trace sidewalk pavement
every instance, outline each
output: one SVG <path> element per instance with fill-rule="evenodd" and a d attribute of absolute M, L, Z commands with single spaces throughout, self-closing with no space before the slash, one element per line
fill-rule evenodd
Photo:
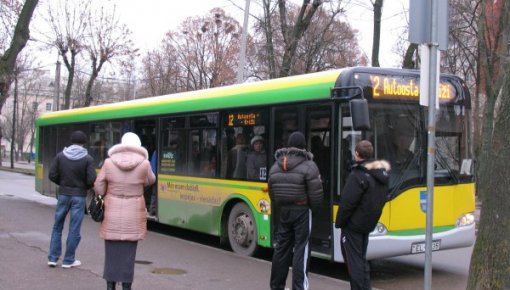
<path fill-rule="evenodd" d="M 14 161 L 12 168 L 10 158 L 6 158 L 4 157 L 1 164 L 0 169 L 1 170 L 15 172 L 31 175 L 35 175 L 35 161 L 27 162 L 29 161 L 23 160 Z"/>

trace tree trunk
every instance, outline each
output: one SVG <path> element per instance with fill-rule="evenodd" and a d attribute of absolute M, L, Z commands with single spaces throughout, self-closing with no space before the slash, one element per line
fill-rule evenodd
<path fill-rule="evenodd" d="M 406 51 L 403 62 L 403 68 L 406 69 L 415 69 L 416 67 L 416 63 L 413 58 L 418 48 L 418 45 L 414 43 L 410 43 L 407 50 Z"/>
<path fill-rule="evenodd" d="M 282 32 L 284 38 L 285 46 L 279 77 L 289 76 L 291 72 L 294 57 L 295 57 L 297 46 L 304 33 L 309 27 L 311 19 L 322 3 L 322 1 L 314 0 L 310 8 L 309 6 L 308 8 L 310 0 L 304 0 L 292 31 L 290 31 L 286 20 L 287 15 L 286 4 L 284 0 L 279 0 L 280 15 Z"/>
<path fill-rule="evenodd" d="M 470 271 L 467 289 L 510 289 L 510 263 L 510 199 L 508 193 L 510 186 L 510 178 L 508 178 L 510 154 L 508 147 L 510 143 L 510 117 L 499 117 L 494 129 L 494 141 L 488 156 L 490 163 L 490 171 L 485 173 L 487 184 L 484 188 L 486 190 L 482 197 L 483 210 L 481 212 L 478 235 L 471 259 Z M 507 96 L 504 100 L 505 104 L 500 113 L 507 116 L 510 114 L 510 100 Z M 510 94 L 510 88 L 506 87 L 505 91 Z"/>
<path fill-rule="evenodd" d="M 25 46 L 29 38 L 29 26 L 34 11 L 38 3 L 38 0 L 26 0 L 18 19 L 14 32 L 14 34 L 9 47 L 0 58 L 0 113 L 7 98 L 12 78 L 11 76 L 14 69 L 17 57 Z"/>
<path fill-rule="evenodd" d="M 98 76 L 99 72 L 100 69 L 97 69 L 93 68 L 93 71 L 88 81 L 86 90 L 85 97 L 84 107 L 89 107 L 91 104 L 93 98 L 92 97 L 92 90 L 94 83 Z M 101 63 L 100 68 L 102 65 Z"/>
<path fill-rule="evenodd" d="M 380 37 L 381 26 L 382 14 L 383 0 L 377 0 L 373 3 L 374 11 L 374 15 L 373 36 L 372 59 L 372 66 L 375 67 L 380 67 L 379 60 Z"/>
<path fill-rule="evenodd" d="M 510 27 L 510 1 L 484 1 L 482 3 L 482 14 L 480 20 L 480 65 L 488 102 L 486 107 L 485 122 L 482 129 L 483 135 L 482 154 L 479 160 L 479 197 L 482 201 L 482 208 L 477 240 L 472 254 L 467 289 L 473 290 L 482 289 L 510 289 L 510 198 L 508 192 L 510 181 L 507 174 L 510 170 L 510 151 L 507 146 L 510 142 L 510 117 L 510 77 L 507 73 L 510 69 L 510 58 L 500 56 L 508 51 Z"/>
<path fill-rule="evenodd" d="M 74 80 L 75 70 L 75 60 L 77 53 L 71 50 L 70 61 L 69 60 L 65 53 L 66 52 L 61 53 L 64 63 L 68 71 L 68 77 L 65 90 L 64 91 L 64 109 L 67 109 L 66 110 L 70 108 L 70 99 Z"/>
<path fill-rule="evenodd" d="M 267 58 L 269 73 L 269 79 L 273 79 L 277 77 L 275 56 L 273 42 L 273 34 L 271 18 L 270 0 L 263 0 L 264 18 L 264 22 L 263 24 L 266 41 L 266 50 Z"/>

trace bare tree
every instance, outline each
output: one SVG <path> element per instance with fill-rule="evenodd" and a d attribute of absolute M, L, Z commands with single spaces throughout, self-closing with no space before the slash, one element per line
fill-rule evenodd
<path fill-rule="evenodd" d="M 340 1 L 323 4 L 314 12 L 313 19 L 297 41 L 291 66 L 288 72 L 289 75 L 299 74 L 349 65 L 367 64 L 358 46 L 356 38 L 357 31 L 351 28 L 348 24 L 341 21 L 339 16 L 343 15 L 344 11 L 343 3 Z M 281 11 L 272 6 L 270 2 L 266 0 L 263 15 L 256 24 L 255 42 L 257 47 L 260 47 L 257 59 L 260 65 L 258 78 L 272 78 L 285 75 L 280 73 L 285 70 L 285 55 L 288 51 L 289 45 L 284 39 L 281 19 L 280 15 Z M 303 7 L 288 4 L 286 11 L 286 18 L 290 24 L 299 19 Z"/>
<path fill-rule="evenodd" d="M 147 91 L 141 92 L 144 96 L 153 96 L 173 93 L 178 92 L 179 87 L 182 87 L 180 78 L 181 70 L 176 51 L 172 44 L 164 41 L 160 49 L 148 52 L 142 61 L 145 89 Z M 167 33 L 167 40 L 169 36 Z"/>
<path fill-rule="evenodd" d="M 177 31 L 168 31 L 159 51 L 155 50 L 147 54 L 144 59 L 144 78 L 150 91 L 154 93 L 167 93 L 202 89 L 222 86 L 235 83 L 240 43 L 240 36 L 242 28 L 236 20 L 229 16 L 220 8 L 213 8 L 207 16 L 186 18 Z"/>
<path fill-rule="evenodd" d="M 510 187 L 510 180 L 507 175 L 510 168 L 510 151 L 507 146 L 510 142 L 510 117 L 510 77 L 508 73 L 510 69 L 509 45 L 510 27 L 510 1 L 493 1 L 481 0 L 481 15 L 479 25 L 480 63 L 482 82 L 487 99 L 483 129 L 482 148 L 479 160 L 479 184 L 478 188 L 483 205 L 476 242 L 471 259 L 470 271 L 467 289 L 510 289 L 510 257 L 509 253 L 510 235 L 510 199 L 507 192 Z"/>
<path fill-rule="evenodd" d="M 16 96 L 16 108 L 14 108 L 14 99 L 11 106 L 6 107 L 7 111 L 6 126 L 3 131 L 6 135 L 6 139 L 14 145 L 12 154 L 15 160 L 19 160 L 22 153 L 26 151 L 25 146 L 28 138 L 28 143 L 33 145 L 33 140 L 35 133 L 35 121 L 38 116 L 38 105 L 41 100 L 41 93 L 43 85 L 42 78 L 44 72 L 37 69 L 32 69 L 34 61 L 27 56 L 23 56 L 18 59 L 14 77 L 18 85 L 14 87 Z M 13 137 L 13 126 L 16 129 Z M 16 114 L 12 114 L 14 109 L 16 109 Z"/>
<path fill-rule="evenodd" d="M 128 60 L 124 59 L 125 60 L 121 60 L 119 65 L 120 69 L 119 73 L 120 77 L 124 80 L 124 85 L 119 91 L 119 95 L 121 96 L 121 100 L 126 101 L 124 100 L 129 100 L 137 98 L 137 89 L 136 68 L 136 64 L 132 60 Z"/>
<path fill-rule="evenodd" d="M 128 56 L 133 60 L 138 50 L 134 48 L 134 45 L 131 39 L 131 31 L 123 24 L 119 23 L 116 13 L 115 6 L 111 12 L 107 12 L 103 6 L 97 13 L 89 13 L 88 38 L 84 46 L 88 53 L 91 63 L 91 74 L 87 84 L 84 106 L 90 106 L 92 99 L 91 93 L 93 85 L 105 63 L 118 59 L 119 61 L 123 58 Z"/>
<path fill-rule="evenodd" d="M 448 49 L 444 55 L 446 63 L 445 68 L 447 72 L 458 75 L 465 80 L 472 94 L 472 100 L 473 124 L 475 152 L 479 152 L 480 147 L 481 131 L 484 117 L 483 114 L 483 108 L 486 101 L 484 95 L 479 93 L 480 87 L 479 52 L 478 27 L 481 10 L 481 0 L 451 0 L 449 3 L 449 44 Z"/>
<path fill-rule="evenodd" d="M 285 0 L 278 0 L 278 5 L 279 11 L 281 32 L 282 34 L 285 46 L 279 77 L 288 76 L 290 72 L 293 61 L 296 55 L 296 50 L 299 42 L 308 28 L 314 15 L 319 7 L 322 5 L 323 1 L 319 0 L 304 0 L 297 16 L 292 25 L 287 16 L 287 5 Z"/>
<path fill-rule="evenodd" d="M 49 43 L 57 49 L 60 55 L 68 72 L 67 82 L 64 92 L 64 109 L 70 109 L 70 100 L 73 83 L 75 75 L 77 56 L 85 47 L 83 42 L 86 37 L 86 29 L 88 24 L 90 12 L 90 5 L 88 1 L 80 1 L 58 0 L 55 6 L 49 6 L 47 22 L 51 28 L 52 35 L 47 37 L 50 37 Z"/>
<path fill-rule="evenodd" d="M 287 1 L 283 0 L 276 1 L 276 5 L 270 0 L 262 0 L 263 10 L 263 17 L 259 21 L 260 31 L 263 31 L 265 41 L 264 45 L 267 58 L 268 72 L 269 78 L 274 78 L 287 76 L 291 74 L 292 67 L 294 63 L 299 42 L 308 28 L 315 13 L 322 4 L 321 0 L 304 0 L 295 17 L 290 17 L 291 13 L 288 12 Z M 276 61 L 279 58 L 277 45 L 283 44 L 281 62 Z M 276 34 L 275 27 L 279 27 L 280 32 Z M 275 40 L 280 38 L 281 41 Z"/>
<path fill-rule="evenodd" d="M 25 46 L 29 38 L 29 26 L 34 11 L 38 3 L 38 0 L 26 0 L 17 19 L 13 34 L 9 46 L 4 52 L 3 48 L 0 57 L 0 113 L 8 96 L 8 94 L 12 79 L 12 74 L 15 68 L 16 60 L 18 55 Z M 0 141 L 2 137 L 2 130 L 0 130 Z M 2 153 L 0 148 L 0 157 Z M 1 157 L 0 159 L 0 165 L 1 163 Z"/>
<path fill-rule="evenodd" d="M 322 8 L 317 11 L 313 21 L 308 28 L 298 46 L 296 60 L 292 74 L 313 72 L 342 67 L 359 65 L 367 63 L 360 49 L 356 38 L 357 32 L 348 24 L 339 20 L 338 16 L 342 14 L 344 10 L 340 5 L 327 10 Z"/>
<path fill-rule="evenodd" d="M 380 37 L 381 29 L 382 15 L 383 1 L 384 0 L 374 0 L 376 1 L 371 1 L 373 8 L 374 17 L 373 28 L 373 32 L 372 55 L 372 66 L 375 67 L 380 67 L 379 60 Z"/>

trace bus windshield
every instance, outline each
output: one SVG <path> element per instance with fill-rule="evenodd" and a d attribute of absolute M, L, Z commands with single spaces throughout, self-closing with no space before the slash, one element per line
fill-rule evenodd
<path fill-rule="evenodd" d="M 384 159 L 390 162 L 392 169 L 390 173 L 390 196 L 394 197 L 407 188 L 426 184 L 427 140 L 427 112 L 415 103 L 398 102 L 400 103 L 374 103 L 370 104 L 371 130 L 363 132 L 352 132 L 348 134 L 344 131 L 344 136 L 356 136 L 353 141 L 347 139 L 350 149 L 362 138 L 372 141 L 374 148 L 374 158 L 379 159 Z M 465 108 L 460 108 L 456 105 L 449 105 L 440 107 L 436 114 L 436 145 L 435 184 L 449 184 L 472 180 L 473 176 L 472 169 L 472 157 L 468 137 L 468 116 Z M 350 130 L 350 127 L 344 127 L 344 130 Z"/>

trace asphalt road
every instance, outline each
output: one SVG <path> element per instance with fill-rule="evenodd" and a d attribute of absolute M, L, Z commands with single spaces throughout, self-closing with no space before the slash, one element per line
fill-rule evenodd
<path fill-rule="evenodd" d="M 104 251 L 103 241 L 98 237 L 99 224 L 86 217 L 82 227 L 82 239 L 77 252 L 77 259 L 81 260 L 83 265 L 73 269 L 51 268 L 47 266 L 47 257 L 55 204 L 55 199 L 38 195 L 33 188 L 33 176 L 10 172 L 0 171 L 0 289 L 23 290 L 50 289 L 54 290 L 83 289 L 106 289 L 106 284 L 102 278 Z M 133 289 L 141 290 L 174 289 L 200 290 L 229 289 L 268 289 L 270 270 L 270 263 L 266 260 L 243 257 L 225 250 L 193 242 L 150 230 L 146 239 L 138 244 Z M 351 289 L 347 282 L 338 279 L 311 273 L 309 278 L 311 289 Z M 62 237 L 67 237 L 67 224 Z"/>

